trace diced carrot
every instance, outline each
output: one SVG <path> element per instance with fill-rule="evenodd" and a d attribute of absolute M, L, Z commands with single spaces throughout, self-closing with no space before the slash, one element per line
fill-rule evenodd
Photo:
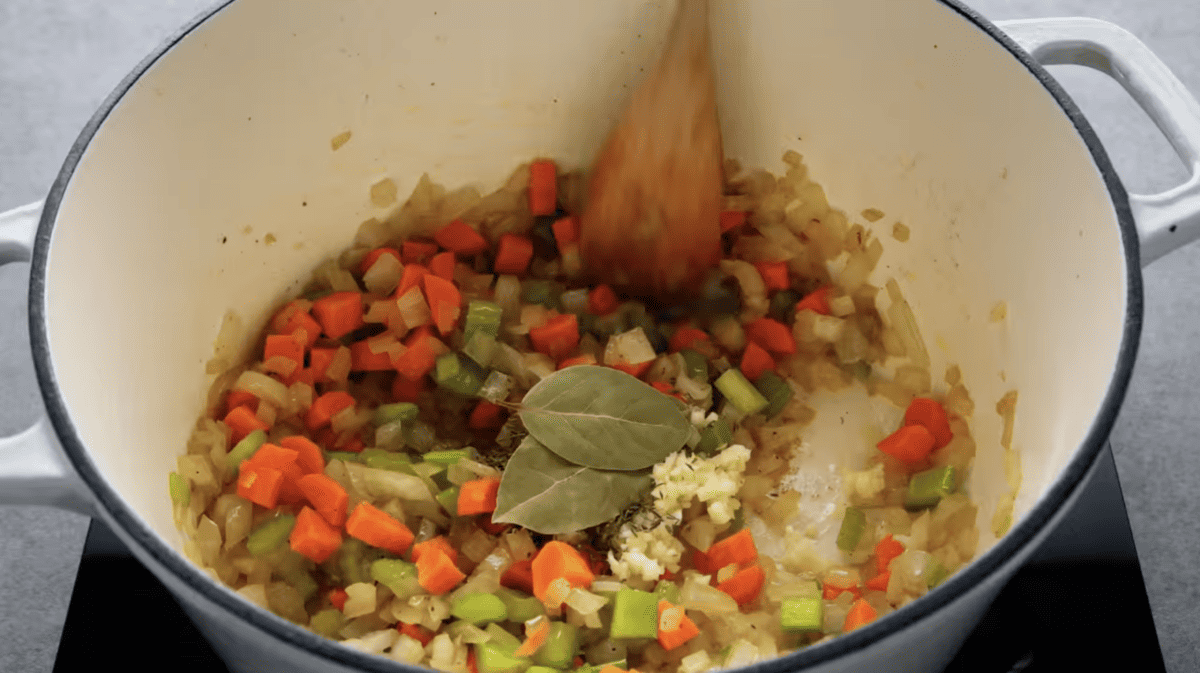
<path fill-rule="evenodd" d="M 348 439 L 343 443 L 335 443 L 335 447 L 342 451 L 354 453 L 359 453 L 366 447 L 361 438 L 362 437 L 356 435 Z"/>
<path fill-rule="evenodd" d="M 863 599 L 859 598 L 851 607 L 844 621 L 843 632 L 848 632 L 876 620 L 877 612 L 868 602 Z"/>
<path fill-rule="evenodd" d="M 462 516 L 467 516 L 479 514 L 489 514 L 495 511 L 497 503 L 497 496 L 501 479 L 494 477 L 471 480 L 461 484 L 457 502 L 457 515 Z"/>
<path fill-rule="evenodd" d="M 450 543 L 445 535 L 438 535 L 413 546 L 411 556 L 414 562 L 420 558 L 424 553 L 432 549 L 436 549 L 440 550 L 444 553 L 453 561 L 457 564 L 458 558 L 458 552 Z"/>
<path fill-rule="evenodd" d="M 269 430 L 270 426 L 257 417 L 254 409 L 247 406 L 239 406 L 230 410 L 222 420 L 232 431 L 231 442 L 235 444 L 255 430 Z"/>
<path fill-rule="evenodd" d="M 883 452 L 905 462 L 915 462 L 923 460 L 933 449 L 936 443 L 934 435 L 923 425 L 905 425 L 876 444 L 878 449 Z"/>
<path fill-rule="evenodd" d="M 453 252 L 448 251 L 439 253 L 432 258 L 429 263 L 429 270 L 432 274 L 447 280 L 453 281 L 456 262 L 455 256 Z"/>
<path fill-rule="evenodd" d="M 532 583 L 534 595 L 546 603 L 551 583 L 559 578 L 564 579 L 571 587 L 588 588 L 595 579 L 587 561 L 580 552 L 570 545 L 561 541 L 553 540 L 546 543 L 533 559 L 531 566 Z"/>
<path fill-rule="evenodd" d="M 658 627 L 657 640 L 662 648 L 669 651 L 687 642 L 699 634 L 699 630 L 693 621 L 689 618 L 681 607 L 674 606 L 666 600 L 660 600 L 658 604 Z"/>
<path fill-rule="evenodd" d="M 278 443 L 283 447 L 297 452 L 296 462 L 304 474 L 323 473 L 325 466 L 325 461 L 320 448 L 308 438 L 299 435 L 282 438 Z"/>
<path fill-rule="evenodd" d="M 609 366 L 613 368 L 640 379 L 650 368 L 654 361 L 650 360 L 645 362 L 632 365 L 624 363 L 615 363 Z"/>
<path fill-rule="evenodd" d="M 285 305 L 272 317 L 269 326 L 272 333 L 290 333 L 291 330 L 286 329 L 296 313 L 307 313 L 310 304 L 301 300 L 293 300 Z"/>
<path fill-rule="evenodd" d="M 405 240 L 402 245 L 402 261 L 405 265 L 412 264 L 418 264 L 425 265 L 431 257 L 438 252 L 438 245 L 427 241 L 409 240 Z"/>
<path fill-rule="evenodd" d="M 413 263 L 405 266 L 401 276 L 397 289 L 392 296 L 398 298 L 402 296 L 414 287 L 420 287 L 422 278 L 429 273 L 428 268 L 420 264 Z"/>
<path fill-rule="evenodd" d="M 744 351 L 740 367 L 744 375 L 751 381 L 755 381 L 764 373 L 775 369 L 776 363 L 770 354 L 755 342 L 748 342 Z"/>
<path fill-rule="evenodd" d="M 332 339 L 339 339 L 364 325 L 363 316 L 362 293 L 345 291 L 333 293 L 314 301 L 312 311 L 325 334 Z"/>
<path fill-rule="evenodd" d="M 348 503 L 348 493 L 337 481 L 321 473 L 306 474 L 298 480 L 297 484 L 301 492 L 314 509 L 332 526 L 339 527 L 346 523 Z"/>
<path fill-rule="evenodd" d="M 328 597 L 332 606 L 340 611 L 344 610 L 345 603 L 348 599 L 348 594 L 343 588 L 334 588 L 329 591 Z"/>
<path fill-rule="evenodd" d="M 389 371 L 394 369 L 389 353 L 385 351 L 377 353 L 371 351 L 369 338 L 352 343 L 349 347 L 351 356 L 351 371 L 357 372 L 370 371 Z"/>
<path fill-rule="evenodd" d="M 550 621 L 544 619 L 539 621 L 531 628 L 527 627 L 526 632 L 526 637 L 519 647 L 514 651 L 513 656 L 518 657 L 529 657 L 536 653 L 547 641 L 550 630 Z"/>
<path fill-rule="evenodd" d="M 886 591 L 891 575 L 891 571 L 887 570 L 866 581 L 865 584 L 866 588 L 879 591 Z"/>
<path fill-rule="evenodd" d="M 264 443 L 254 454 L 251 458 L 243 462 L 242 466 L 250 466 L 255 469 L 261 469 L 265 468 L 279 471 L 282 476 L 278 498 L 278 502 L 291 505 L 300 504 L 304 497 L 297 484 L 299 478 L 303 476 L 303 471 L 297 463 L 298 452 L 275 444 Z"/>
<path fill-rule="evenodd" d="M 531 163 L 528 192 L 530 212 L 535 216 L 552 215 L 557 211 L 557 170 L 555 162 L 551 160 L 536 160 Z"/>
<path fill-rule="evenodd" d="M 388 247 L 380 247 L 369 251 L 360 264 L 360 273 L 364 274 L 377 262 L 379 258 L 386 254 L 391 256 L 398 262 L 404 262 L 400 252 L 394 248 Z"/>
<path fill-rule="evenodd" d="M 293 312 L 287 321 L 277 333 L 293 335 L 299 330 L 303 330 L 305 338 L 303 344 L 305 348 L 311 348 L 320 336 L 321 330 L 320 324 L 306 311 L 298 310 Z"/>
<path fill-rule="evenodd" d="M 848 592 L 856 599 L 861 598 L 861 591 L 856 587 L 842 587 L 833 585 L 826 582 L 822 585 L 823 597 L 824 600 L 835 600 L 842 592 Z"/>
<path fill-rule="evenodd" d="M 415 380 L 410 379 L 402 373 L 397 376 L 392 385 L 392 397 L 393 401 L 402 402 L 409 402 L 416 403 L 419 399 L 420 395 L 426 388 L 426 383 L 423 375 Z M 434 361 L 431 356 L 430 361 Z M 397 365 L 398 370 L 400 365 Z"/>
<path fill-rule="evenodd" d="M 296 517 L 296 522 L 290 535 L 289 542 L 292 549 L 316 563 L 322 563 L 330 557 L 341 545 L 342 539 L 340 532 L 328 523 L 315 510 L 305 505 Z"/>
<path fill-rule="evenodd" d="M 747 221 L 747 213 L 744 211 L 724 211 L 720 213 L 720 224 L 721 232 L 724 233 L 741 226 Z"/>
<path fill-rule="evenodd" d="M 436 356 L 430 348 L 423 343 L 418 343 L 411 346 L 393 362 L 393 366 L 399 373 L 401 377 L 411 382 L 418 381 L 432 370 L 436 362 Z"/>
<path fill-rule="evenodd" d="M 508 530 L 511 524 L 503 523 L 496 523 L 492 521 L 492 513 L 476 518 L 476 525 L 490 535 L 499 535 Z"/>
<path fill-rule="evenodd" d="M 555 221 L 552 226 L 552 230 L 557 244 L 561 253 L 566 246 L 578 243 L 580 237 L 578 219 L 574 216 L 565 216 Z"/>
<path fill-rule="evenodd" d="M 496 429 L 501 427 L 505 423 L 504 409 L 498 405 L 482 399 L 475 407 L 471 413 L 468 420 L 468 427 L 472 429 Z"/>
<path fill-rule="evenodd" d="M 771 353 L 784 355 L 796 353 L 796 345 L 792 330 L 778 321 L 764 316 L 747 324 L 743 327 L 748 341 L 756 343 Z"/>
<path fill-rule="evenodd" d="M 449 335 L 454 329 L 458 321 L 461 311 L 462 297 L 460 292 L 452 281 L 432 274 L 427 274 L 422 279 L 424 293 L 429 305 L 433 321 L 435 325 L 443 336 Z"/>
<path fill-rule="evenodd" d="M 563 369 L 567 367 L 579 365 L 596 365 L 597 361 L 594 355 L 590 353 L 585 353 L 575 357 L 565 359 L 559 362 L 557 369 Z"/>
<path fill-rule="evenodd" d="M 305 419 L 306 424 L 309 429 L 315 431 L 327 425 L 335 414 L 345 409 L 355 405 L 355 397 L 344 391 L 330 391 L 315 399 L 306 414 Z"/>
<path fill-rule="evenodd" d="M 543 325 L 529 329 L 529 337 L 535 349 L 557 361 L 571 354 L 578 346 L 580 338 L 577 317 L 572 314 L 562 314 L 552 318 Z"/>
<path fill-rule="evenodd" d="M 650 383 L 651 387 L 665 394 L 670 395 L 674 389 L 672 386 L 664 382 L 659 381 L 655 381 Z"/>
<path fill-rule="evenodd" d="M 337 351 L 336 348 L 315 347 L 311 349 L 309 353 L 310 365 L 308 370 L 311 371 L 315 382 L 326 380 L 325 372 L 332 362 Z"/>
<path fill-rule="evenodd" d="M 887 571 L 891 561 L 903 553 L 905 549 L 904 545 L 898 541 L 894 539 L 892 535 L 888 534 L 876 544 L 875 551 L 876 567 L 878 572 L 882 573 Z"/>
<path fill-rule="evenodd" d="M 263 361 L 267 361 L 273 357 L 280 357 L 290 360 L 295 363 L 297 368 L 303 367 L 305 347 L 303 341 L 297 341 L 291 334 L 271 334 L 266 336 L 263 355 Z"/>
<path fill-rule="evenodd" d="M 502 575 L 500 581 L 502 586 L 512 589 L 521 591 L 533 595 L 532 564 L 532 559 L 524 559 L 512 563 Z"/>
<path fill-rule="evenodd" d="M 475 653 L 475 648 L 468 648 L 467 655 L 467 667 L 468 673 L 480 673 L 477 662 L 477 656 Z"/>
<path fill-rule="evenodd" d="M 591 314 L 599 316 L 603 316 L 608 315 L 616 311 L 619 307 L 619 301 L 615 291 L 608 285 L 602 284 L 595 287 L 588 295 L 588 309 Z"/>
<path fill-rule="evenodd" d="M 401 633 L 417 640 L 422 646 L 426 646 L 433 639 L 436 634 L 423 626 L 416 624 L 411 624 L 402 622 L 397 625 L 397 630 Z"/>
<path fill-rule="evenodd" d="M 905 413 L 905 425 L 921 425 L 928 429 L 935 439 L 935 448 L 939 449 L 947 445 L 953 438 L 953 433 L 950 427 L 947 415 L 942 405 L 934 399 L 917 397 L 913 399 Z"/>
<path fill-rule="evenodd" d="M 823 286 L 812 292 L 804 297 L 796 304 L 795 309 L 798 312 L 802 310 L 809 310 L 822 315 L 829 315 L 831 310 L 828 301 L 828 296 L 830 292 L 830 286 Z"/>
<path fill-rule="evenodd" d="M 450 348 L 435 336 L 432 327 L 428 325 L 425 325 L 412 330 L 404 342 L 409 348 L 421 343 L 425 344 L 434 355 L 435 357 L 450 352 Z"/>
<path fill-rule="evenodd" d="M 488 246 L 487 242 L 481 234 L 469 225 L 456 218 L 433 235 L 435 240 L 445 249 L 462 256 L 469 256 L 485 251 Z"/>
<path fill-rule="evenodd" d="M 435 548 L 424 554 L 419 559 L 415 561 L 418 574 L 418 582 L 422 588 L 434 595 L 439 595 L 447 593 L 465 579 L 466 575 L 456 566 L 454 561 L 441 549 Z"/>
<path fill-rule="evenodd" d="M 710 570 L 706 571 L 699 568 L 702 572 L 714 572 L 731 564 L 743 565 L 755 562 L 758 557 L 757 549 L 752 535 L 749 529 L 745 528 L 736 533 L 713 544 L 705 554 L 707 558 Z"/>
<path fill-rule="evenodd" d="M 258 397 L 247 391 L 231 390 L 226 397 L 225 404 L 226 414 L 233 409 L 242 406 L 247 406 L 252 410 L 256 409 L 259 402 Z"/>
<path fill-rule="evenodd" d="M 672 352 L 677 352 L 681 350 L 692 348 L 694 343 L 699 340 L 707 341 L 711 339 L 708 334 L 702 330 L 685 325 L 680 327 L 673 333 L 669 342 L 669 347 Z"/>
<path fill-rule="evenodd" d="M 237 480 L 237 492 L 239 496 L 268 509 L 272 509 L 277 506 L 283 479 L 283 472 L 267 467 L 247 466 L 240 469 Z"/>
<path fill-rule="evenodd" d="M 358 504 L 345 522 L 345 526 L 347 534 L 368 544 L 400 555 L 407 551 L 414 539 L 414 535 L 405 524 L 367 502 L 363 501 Z"/>
<path fill-rule="evenodd" d="M 515 234 L 504 234 L 499 241 L 493 266 L 494 273 L 520 275 L 525 273 L 533 256 L 533 244 L 529 238 Z"/>
<path fill-rule="evenodd" d="M 787 262 L 761 262 L 755 265 L 761 276 L 768 291 L 775 290 L 787 290 L 790 286 Z"/>
<path fill-rule="evenodd" d="M 765 573 L 761 566 L 754 564 L 739 570 L 730 578 L 718 584 L 717 588 L 735 599 L 739 605 L 745 605 L 754 601 L 758 596 L 765 582 Z"/>

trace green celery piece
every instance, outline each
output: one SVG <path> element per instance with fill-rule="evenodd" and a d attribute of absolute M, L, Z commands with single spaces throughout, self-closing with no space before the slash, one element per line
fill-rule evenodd
<path fill-rule="evenodd" d="M 543 666 L 538 665 L 534 665 L 526 669 L 526 673 L 559 673 L 559 669 Z"/>
<path fill-rule="evenodd" d="M 531 619 L 545 614 L 545 608 L 539 599 L 521 592 L 505 587 L 501 587 L 495 593 L 505 604 L 508 614 L 508 621 L 516 623 L 523 623 Z"/>
<path fill-rule="evenodd" d="M 766 417 L 771 418 L 780 412 L 793 397 L 793 391 L 790 385 L 775 372 L 767 371 L 762 374 L 755 383 L 755 387 L 768 401 L 768 406 L 763 412 Z"/>
<path fill-rule="evenodd" d="M 483 629 L 492 637 L 488 642 L 493 644 L 510 654 L 516 650 L 520 645 L 521 641 L 498 624 L 492 621 Z"/>
<path fill-rule="evenodd" d="M 458 394 L 470 397 L 477 395 L 484 381 L 471 370 L 457 353 L 447 353 L 437 357 L 434 373 L 435 380 L 440 386 Z"/>
<path fill-rule="evenodd" d="M 485 367 L 492 361 L 497 347 L 497 342 L 496 338 L 481 331 L 477 331 L 472 337 L 465 342 L 462 353 L 475 363 Z"/>
<path fill-rule="evenodd" d="M 358 453 L 349 452 L 325 451 L 324 454 L 327 461 L 334 460 L 339 460 L 345 462 L 361 462 L 360 458 Z"/>
<path fill-rule="evenodd" d="M 728 401 L 744 414 L 749 415 L 757 413 L 768 407 L 768 400 L 761 395 L 737 368 L 730 368 L 716 380 L 715 385 Z"/>
<path fill-rule="evenodd" d="M 617 594 L 613 604 L 613 616 L 610 631 L 610 638 L 655 638 L 657 634 L 657 605 L 659 597 L 652 593 L 623 587 Z"/>
<path fill-rule="evenodd" d="M 795 308 L 796 304 L 803 298 L 798 292 L 789 289 L 776 292 L 771 297 L 769 304 L 768 314 L 773 318 L 781 322 L 786 325 L 790 325 L 794 322 Z"/>
<path fill-rule="evenodd" d="M 859 544 L 866 527 L 865 513 L 861 509 L 854 507 L 847 507 L 837 539 L 837 547 L 843 551 L 848 552 L 853 551 Z"/>
<path fill-rule="evenodd" d="M 436 499 L 450 517 L 457 516 L 457 503 L 459 492 L 459 487 L 453 486 L 438 493 Z"/>
<path fill-rule="evenodd" d="M 780 625 L 782 630 L 796 632 L 821 631 L 823 623 L 823 600 L 819 598 L 797 597 L 786 597 L 781 600 Z"/>
<path fill-rule="evenodd" d="M 705 383 L 709 382 L 709 370 L 707 357 L 693 349 L 683 349 L 679 352 L 685 362 L 687 376 L 694 381 Z"/>
<path fill-rule="evenodd" d="M 464 325 L 464 341 L 469 343 L 471 339 L 477 332 L 485 334 L 495 339 L 499 336 L 499 329 L 501 322 L 502 310 L 500 306 L 493 302 L 481 300 L 474 300 L 469 303 Z"/>
<path fill-rule="evenodd" d="M 319 587 L 309 572 L 299 567 L 290 567 L 284 566 L 276 569 L 276 574 L 295 589 L 302 597 L 306 601 L 316 594 Z"/>
<path fill-rule="evenodd" d="M 343 542 L 338 553 L 338 566 L 342 573 L 345 585 L 357 583 L 369 581 L 369 575 L 364 563 L 364 557 L 366 550 L 366 544 L 358 539 L 348 537 Z"/>
<path fill-rule="evenodd" d="M 295 524 L 295 516 L 283 514 L 261 524 L 248 535 L 246 544 L 248 550 L 252 556 L 261 557 L 277 549 L 286 542 Z"/>
<path fill-rule="evenodd" d="M 557 309 L 564 289 L 561 284 L 552 281 L 540 279 L 529 279 L 522 282 L 522 289 L 521 298 L 523 303 L 530 304 L 539 304 L 551 309 Z"/>
<path fill-rule="evenodd" d="M 423 591 L 418 582 L 416 566 L 412 563 L 397 559 L 388 559 L 384 558 L 373 561 L 370 565 L 369 570 L 371 579 L 388 587 L 398 598 L 405 599 Z"/>
<path fill-rule="evenodd" d="M 953 466 L 943 466 L 918 473 L 912 476 L 909 483 L 905 499 L 905 507 L 912 509 L 918 509 L 936 506 L 941 498 L 953 492 L 955 483 Z"/>
<path fill-rule="evenodd" d="M 732 430 L 727 419 L 721 418 L 710 424 L 701 432 L 700 440 L 695 449 L 696 454 L 707 456 L 715 455 L 721 447 L 727 445 L 732 439 Z"/>
<path fill-rule="evenodd" d="M 309 628 L 314 632 L 328 638 L 336 638 L 339 632 L 344 626 L 347 621 L 343 613 L 335 608 L 331 608 L 320 611 L 310 619 Z"/>
<path fill-rule="evenodd" d="M 181 475 L 176 472 L 171 472 L 168 476 L 169 493 L 173 503 L 186 508 L 190 503 L 190 489 L 186 479 Z"/>
<path fill-rule="evenodd" d="M 450 488 L 455 485 L 449 480 L 448 476 L 447 469 L 440 469 L 429 476 L 438 491 L 444 490 Z"/>
<path fill-rule="evenodd" d="M 422 455 L 424 461 L 438 464 L 445 467 L 456 464 L 462 459 L 470 457 L 471 450 L 467 448 L 461 449 L 431 451 Z"/>
<path fill-rule="evenodd" d="M 238 442 L 226 456 L 226 466 L 236 480 L 241 463 L 251 457 L 267 440 L 267 434 L 261 430 L 255 430 Z"/>
<path fill-rule="evenodd" d="M 508 618 L 507 608 L 504 602 L 496 595 L 489 593 L 472 593 L 461 596 L 452 602 L 451 615 L 459 619 L 477 625 L 493 622 L 503 621 Z"/>
<path fill-rule="evenodd" d="M 512 650 L 506 650 L 500 645 L 490 640 L 476 645 L 476 662 L 479 673 L 523 673 L 533 664 L 529 659 L 516 657 L 512 654 Z"/>
<path fill-rule="evenodd" d="M 677 605 L 680 601 L 680 586 L 668 580 L 659 580 L 656 585 L 654 590 L 654 594 L 663 600 L 667 601 L 673 605 Z"/>
<path fill-rule="evenodd" d="M 745 525 L 745 507 L 739 506 L 735 511 L 733 516 L 725 533 L 726 536 L 740 531 Z"/>
<path fill-rule="evenodd" d="M 405 422 L 414 420 L 417 418 L 419 410 L 416 404 L 408 402 L 397 402 L 399 403 L 383 404 L 376 408 L 372 416 L 372 421 L 375 426 L 381 426 L 397 420 Z"/>
<path fill-rule="evenodd" d="M 409 474 L 413 474 L 412 460 L 407 454 L 388 451 L 376 448 L 367 448 L 358 454 L 359 461 L 369 467 L 377 469 L 384 469 Z"/>
<path fill-rule="evenodd" d="M 932 589 L 938 585 L 950 575 L 949 571 L 937 557 L 930 556 L 924 571 L 924 578 L 928 588 Z"/>

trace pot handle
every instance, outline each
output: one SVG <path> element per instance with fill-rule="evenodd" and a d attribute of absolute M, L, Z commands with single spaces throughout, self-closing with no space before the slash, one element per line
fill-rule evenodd
<path fill-rule="evenodd" d="M 77 512 L 89 516 L 95 516 L 93 500 L 66 457 L 44 412 L 31 426 L 22 431 L 0 439 L 0 505 L 48 505 Z M 42 203 L 38 202 L 0 213 L 0 265 L 16 262 L 27 262 L 31 259 L 33 244 L 42 210 Z"/>
<path fill-rule="evenodd" d="M 1050 18 L 996 22 L 998 26 L 1042 65 L 1083 65 L 1107 74 L 1123 86 L 1163 133 L 1190 172 L 1190 179 L 1177 187 L 1152 195 L 1130 194 L 1129 198 L 1140 240 L 1142 267 L 1164 255 L 1200 237 L 1200 104 L 1169 69 L 1147 46 L 1126 30 L 1109 22 L 1088 18 Z"/>

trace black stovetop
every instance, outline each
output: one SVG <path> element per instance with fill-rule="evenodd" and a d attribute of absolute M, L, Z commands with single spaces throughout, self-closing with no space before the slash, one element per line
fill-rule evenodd
<path fill-rule="evenodd" d="M 1111 670 L 1118 651 L 1124 661 L 1135 661 L 1138 672 L 1165 671 L 1111 450 L 1104 449 L 1078 503 L 1034 558 L 1016 574 L 946 671 L 970 673 L 1075 670 Z M 210 647 L 187 619 L 166 589 L 135 560 L 105 525 L 94 519 L 88 534 L 54 669 L 55 673 L 70 673 L 91 668 L 101 661 L 120 662 L 126 670 L 170 669 L 174 673 L 226 671 Z M 168 653 L 153 647 L 130 647 L 131 643 L 170 643 Z"/>

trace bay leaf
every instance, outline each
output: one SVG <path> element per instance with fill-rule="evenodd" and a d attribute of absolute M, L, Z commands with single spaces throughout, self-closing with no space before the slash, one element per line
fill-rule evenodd
<path fill-rule="evenodd" d="M 593 366 L 562 369 L 542 379 L 525 394 L 519 414 L 528 432 L 549 449 L 571 463 L 603 470 L 638 470 L 652 466 L 683 446 L 692 431 L 691 423 L 675 400 L 630 375 L 612 368 Z"/>
<path fill-rule="evenodd" d="M 653 486 L 650 470 L 628 471 L 597 470 L 567 462 L 532 437 L 527 437 L 512 455 L 502 474 L 493 521 L 497 523 L 512 523 L 546 535 L 576 532 L 612 520 Z"/>

